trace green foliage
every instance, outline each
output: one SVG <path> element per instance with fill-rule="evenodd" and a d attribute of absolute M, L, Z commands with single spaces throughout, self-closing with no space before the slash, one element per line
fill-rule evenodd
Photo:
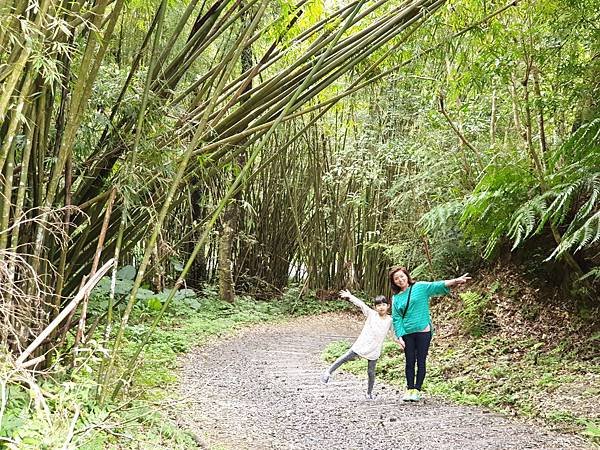
<path fill-rule="evenodd" d="M 335 360 L 347 351 L 351 347 L 351 343 L 345 340 L 335 341 L 327 345 L 322 354 L 323 360 L 330 363 L 334 362 Z"/>
<path fill-rule="evenodd" d="M 549 258 L 557 258 L 563 253 L 572 249 L 576 252 L 591 246 L 600 239 L 600 216 L 598 212 L 600 203 L 600 118 L 583 126 L 567 141 L 550 155 L 550 172 L 547 179 L 548 186 L 546 191 L 530 200 L 533 207 L 525 205 L 523 208 L 531 217 L 524 233 L 511 231 L 510 236 L 517 246 L 526 238 L 539 231 L 547 222 L 566 228 L 562 240 Z M 513 228 L 519 226 L 523 220 L 515 216 Z"/>
<path fill-rule="evenodd" d="M 469 334 L 475 337 L 480 337 L 486 332 L 486 312 L 488 308 L 489 300 L 489 296 L 472 291 L 467 291 L 458 294 L 463 303 L 463 309 L 458 313 L 461 318 L 464 331 Z"/>
<path fill-rule="evenodd" d="M 453 8 L 429 19 L 430 26 L 417 30 L 418 38 L 397 53 L 397 63 L 432 45 L 442 42 L 436 50 L 405 67 L 389 83 L 384 82 L 355 97 L 344 124 L 344 148 L 338 154 L 348 170 L 333 165 L 329 182 L 343 187 L 346 174 L 359 186 L 368 177 L 372 181 L 355 195 L 348 194 L 345 207 L 352 205 L 356 223 L 376 208 L 382 231 L 379 239 L 370 242 L 365 233 L 359 248 L 380 251 L 381 268 L 400 263 L 425 277 L 445 276 L 461 267 L 476 267 L 484 258 L 497 258 L 510 247 L 531 249 L 530 261 L 539 267 L 548 259 L 560 259 L 565 252 L 577 253 L 584 269 L 597 266 L 600 218 L 598 214 L 598 136 L 598 111 L 597 40 L 588 26 L 588 8 L 560 0 L 534 4 L 529 8 L 513 8 L 453 40 L 444 42 L 441 34 L 449 35 L 467 27 L 504 4 L 469 1 L 453 4 Z M 459 140 L 450 123 L 437 110 L 439 92 L 443 93 L 449 119 L 470 145 Z M 364 202 L 367 191 L 383 186 L 386 201 L 373 205 Z M 540 135 L 545 132 L 545 148 L 541 150 Z M 562 235 L 560 244 L 552 245 L 557 234 Z M 544 130 L 539 129 L 540 114 L 544 120 Z M 540 159 L 540 169 L 534 162 L 534 154 Z M 540 94 L 535 93 L 534 81 L 539 84 Z M 539 71 L 534 78 L 530 63 Z M 598 10 L 598 0 L 589 3 Z"/>
<path fill-rule="evenodd" d="M 583 430 L 583 434 L 590 437 L 594 442 L 599 443 L 600 443 L 600 424 L 597 422 L 595 423 L 591 421 L 585 421 L 585 425 L 586 427 L 584 431 Z"/>
<path fill-rule="evenodd" d="M 600 120 L 595 120 L 579 129 L 573 136 L 549 155 L 546 172 L 543 179 L 536 179 L 518 165 L 506 164 L 489 166 L 472 194 L 467 198 L 466 206 L 461 218 L 461 224 L 468 234 L 482 241 L 488 241 L 485 254 L 489 257 L 499 241 L 506 238 L 513 241 L 513 249 L 535 236 L 543 233 L 556 239 L 555 231 L 550 234 L 548 225 L 564 231 L 560 242 L 545 259 L 558 259 L 566 252 L 576 252 L 592 248 L 600 239 L 600 170 Z"/>
<path fill-rule="evenodd" d="M 93 395 L 94 383 L 88 370 L 76 371 L 71 378 L 66 377 L 63 370 L 57 370 L 47 379 L 37 380 L 24 370 L 16 369 L 6 353 L 0 352 L 0 378 L 3 382 L 2 387 L 6 389 L 6 396 L 0 401 L 5 402 L 3 414 L 0 418 L 0 435 L 5 442 L 5 448 L 9 449 L 30 450 L 62 448 L 69 449 L 81 448 L 78 445 L 89 439 L 101 445 L 104 439 L 98 438 L 93 429 L 93 424 L 103 421 L 108 414 L 107 410 L 99 410 L 95 405 Z M 93 437 L 82 438 L 70 436 L 68 431 L 75 425 L 80 431 L 90 426 L 89 432 Z"/>
<path fill-rule="evenodd" d="M 458 267 L 462 271 L 471 271 L 479 264 L 482 244 L 462 231 L 459 225 L 459 220 L 464 207 L 462 200 L 455 200 L 447 203 L 443 203 L 433 207 L 419 219 L 417 226 L 422 227 L 425 235 L 429 237 L 428 246 L 432 263 L 430 268 L 428 264 L 423 264 L 412 271 L 415 277 L 434 278 L 445 278 L 447 274 L 456 272 Z M 422 267 L 424 274 L 420 274 L 418 269 Z"/>
<path fill-rule="evenodd" d="M 279 302 L 279 307 L 282 314 L 293 316 L 300 316 L 347 310 L 353 307 L 348 302 L 338 298 L 321 300 L 313 292 L 308 295 L 301 295 L 302 288 L 296 286 L 292 286 L 285 291 Z"/>
<path fill-rule="evenodd" d="M 297 298 L 299 291 L 290 291 L 284 299 L 269 301 L 256 301 L 248 297 L 238 297 L 233 305 L 219 300 L 213 287 L 207 285 L 204 297 L 199 297 L 193 290 L 183 289 L 178 292 L 161 325 L 152 335 L 129 386 L 127 406 L 112 404 L 98 406 L 95 395 L 97 386 L 94 369 L 105 351 L 91 338 L 82 349 L 77 371 L 69 371 L 62 363 L 58 354 L 51 376 L 42 379 L 39 385 L 31 378 L 26 383 L 16 377 L 7 359 L 0 359 L 0 378 L 7 381 L 7 397 L 5 410 L 0 425 L 0 437 L 8 439 L 7 448 L 28 450 L 62 448 L 71 426 L 75 426 L 75 438 L 63 448 L 97 449 L 102 448 L 130 448 L 114 436 L 121 434 L 145 442 L 146 448 L 170 448 L 174 449 L 195 448 L 193 437 L 164 418 L 167 406 L 162 400 L 175 401 L 170 387 L 176 380 L 176 356 L 214 336 L 224 335 L 249 324 L 283 319 L 289 315 L 312 314 L 347 307 L 347 302 L 340 301 L 322 302 L 315 298 Z M 136 308 L 125 334 L 126 344 L 118 364 L 124 363 L 134 352 L 149 330 L 151 321 L 168 292 L 153 293 Z M 95 290 L 91 303 L 103 301 L 107 295 L 105 283 Z M 133 271 L 123 268 L 119 275 L 122 283 L 131 282 Z M 295 308 L 290 307 L 290 299 L 297 300 Z"/>
<path fill-rule="evenodd" d="M 155 293 L 149 289 L 139 288 L 137 292 L 137 302 L 135 306 L 138 312 L 152 315 L 159 312 L 170 294 L 171 289 L 166 289 L 159 293 Z M 133 286 L 136 272 L 134 266 L 125 266 L 117 272 L 114 292 L 115 296 L 116 308 L 121 311 L 124 308 L 125 302 Z M 189 314 L 200 309 L 201 305 L 197 293 L 190 289 L 180 289 L 175 294 L 169 306 L 168 313 L 179 314 Z M 92 292 L 90 303 L 90 311 L 95 312 L 103 312 L 107 309 L 111 288 L 111 278 L 106 276 L 101 279 Z"/>
<path fill-rule="evenodd" d="M 512 217 L 528 199 L 528 195 L 535 187 L 535 180 L 529 171 L 520 162 L 512 163 L 506 161 L 502 163 L 498 162 L 487 167 L 483 176 L 465 203 L 465 207 L 460 219 L 460 224 L 468 235 L 479 241 L 486 242 L 484 256 L 490 256 L 502 238 L 508 235 L 513 225 Z M 520 216 L 531 220 L 531 215 L 519 211 Z M 527 229 L 535 224 L 526 223 Z"/>

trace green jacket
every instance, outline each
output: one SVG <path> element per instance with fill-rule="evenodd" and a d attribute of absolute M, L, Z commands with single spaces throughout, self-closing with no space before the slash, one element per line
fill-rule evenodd
<path fill-rule="evenodd" d="M 424 330 L 431 322 L 429 303 L 430 297 L 449 294 L 450 290 L 446 286 L 444 281 L 436 281 L 434 282 L 415 282 L 412 286 L 412 292 L 410 298 L 410 302 L 404 318 L 402 316 L 406 307 L 410 286 L 403 292 L 393 295 L 392 320 L 396 337 L 401 337 L 407 334 L 418 332 Z"/>

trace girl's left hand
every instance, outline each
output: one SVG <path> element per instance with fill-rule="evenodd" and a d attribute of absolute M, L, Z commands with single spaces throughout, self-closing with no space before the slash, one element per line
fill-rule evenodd
<path fill-rule="evenodd" d="M 339 296 L 342 298 L 348 299 L 353 295 L 347 290 L 342 290 L 339 292 Z"/>

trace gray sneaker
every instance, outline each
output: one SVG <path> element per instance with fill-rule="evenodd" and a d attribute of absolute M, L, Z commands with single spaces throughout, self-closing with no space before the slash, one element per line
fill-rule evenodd
<path fill-rule="evenodd" d="M 320 378 L 322 383 L 325 384 L 327 384 L 331 378 L 332 377 L 331 373 L 327 370 L 325 370 L 322 374 Z"/>

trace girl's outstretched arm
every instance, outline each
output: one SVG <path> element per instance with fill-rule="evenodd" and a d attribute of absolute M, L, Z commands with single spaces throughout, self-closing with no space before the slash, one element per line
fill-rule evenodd
<path fill-rule="evenodd" d="M 355 296 L 347 290 L 341 290 L 339 293 L 340 297 L 344 298 L 348 300 L 360 308 L 363 313 L 363 314 L 368 315 L 371 310 L 363 301 Z"/>

